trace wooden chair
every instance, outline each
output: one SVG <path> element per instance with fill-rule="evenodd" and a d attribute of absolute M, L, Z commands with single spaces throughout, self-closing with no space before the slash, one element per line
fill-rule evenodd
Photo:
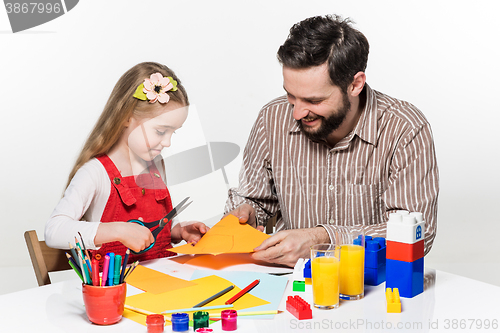
<path fill-rule="evenodd" d="M 52 272 L 72 269 L 65 254 L 66 250 L 50 248 L 46 245 L 44 241 L 39 241 L 35 230 L 25 231 L 24 235 L 35 273 L 39 286 L 51 284 L 51 281 L 48 273 Z"/>

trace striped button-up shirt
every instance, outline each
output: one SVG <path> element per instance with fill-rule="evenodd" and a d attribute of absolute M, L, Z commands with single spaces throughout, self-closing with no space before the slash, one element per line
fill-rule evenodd
<path fill-rule="evenodd" d="M 263 107 L 252 129 L 244 153 L 239 186 L 230 190 L 226 208 L 229 212 L 245 202 L 255 207 L 258 224 L 265 225 L 270 217 L 280 212 L 275 230 L 306 228 L 321 226 L 325 228 L 331 240 L 335 240 L 335 232 L 348 230 L 352 226 L 363 228 L 366 235 L 385 237 L 388 214 L 399 209 L 422 213 L 425 221 L 425 254 L 429 252 L 436 234 L 437 220 L 438 170 L 430 125 L 422 113 L 414 106 L 376 91 L 365 85 L 366 103 L 358 122 L 353 130 L 332 148 L 321 142 L 314 142 L 304 135 L 292 115 L 293 107 L 284 96 L 276 99 Z"/>

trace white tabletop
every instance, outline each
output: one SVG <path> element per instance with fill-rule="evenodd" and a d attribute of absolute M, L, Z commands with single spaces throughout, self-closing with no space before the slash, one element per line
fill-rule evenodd
<path fill-rule="evenodd" d="M 387 314 L 386 309 L 384 283 L 376 287 L 366 286 L 364 299 L 356 301 L 341 301 L 339 308 L 332 310 L 323 310 L 313 309 L 313 319 L 300 321 L 286 311 L 286 296 L 291 295 L 299 295 L 312 305 L 312 295 L 308 289 L 304 292 L 292 292 L 289 282 L 279 308 L 285 312 L 275 316 L 273 320 L 254 320 L 238 317 L 238 332 L 305 332 L 332 331 L 363 332 L 367 331 L 382 332 L 447 332 L 451 331 L 470 332 L 491 332 L 500 331 L 500 307 L 497 303 L 500 298 L 500 287 L 444 272 L 426 269 L 426 287 L 423 293 L 411 299 L 402 298 L 402 314 Z M 115 325 L 101 326 L 89 323 L 83 305 L 80 280 L 75 279 L 0 296 L 0 316 L 2 324 L 2 332 L 38 332 L 146 332 L 146 327 L 125 318 Z M 168 259 L 158 259 L 143 265 L 166 273 L 177 272 L 177 276 L 188 279 L 193 272 L 193 268 L 173 262 Z M 262 271 L 270 269 L 251 264 L 237 267 L 238 270 Z M 215 332 L 222 332 L 219 322 L 211 325 Z M 128 287 L 129 295 L 139 292 L 136 288 Z M 164 332 L 171 332 L 171 326 L 166 326 Z M 281 268 L 271 268 L 274 272 L 280 272 Z"/>

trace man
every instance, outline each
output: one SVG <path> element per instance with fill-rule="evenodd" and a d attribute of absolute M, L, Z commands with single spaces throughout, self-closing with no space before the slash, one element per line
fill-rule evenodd
<path fill-rule="evenodd" d="M 255 249 L 254 259 L 293 266 L 299 257 L 309 257 L 309 249 L 312 244 L 334 242 L 336 233 L 344 233 L 355 227 L 364 229 L 366 235 L 385 237 L 388 214 L 399 209 L 423 213 L 426 225 L 425 240 L 425 254 L 430 251 L 435 236 L 437 223 L 438 170 L 430 125 L 420 111 L 412 105 L 373 90 L 367 85 L 365 71 L 370 46 L 364 35 L 338 16 L 310 17 L 293 26 L 287 39 L 278 52 L 278 58 L 283 68 L 283 84 L 287 95 L 276 99 L 263 107 L 251 132 L 244 154 L 239 187 L 230 191 L 225 210 L 245 222 L 261 230 L 271 217 L 278 214 L 276 228 L 278 232 Z"/>

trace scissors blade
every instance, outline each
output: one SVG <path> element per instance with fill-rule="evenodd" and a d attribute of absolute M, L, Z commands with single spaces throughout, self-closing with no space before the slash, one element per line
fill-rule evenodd
<path fill-rule="evenodd" d="M 162 219 L 161 220 L 159 224 L 159 227 L 162 227 L 176 216 L 190 204 L 193 202 L 188 203 L 186 206 L 183 206 L 189 198 L 190 197 L 187 197 L 183 200 L 174 208 Z"/>

